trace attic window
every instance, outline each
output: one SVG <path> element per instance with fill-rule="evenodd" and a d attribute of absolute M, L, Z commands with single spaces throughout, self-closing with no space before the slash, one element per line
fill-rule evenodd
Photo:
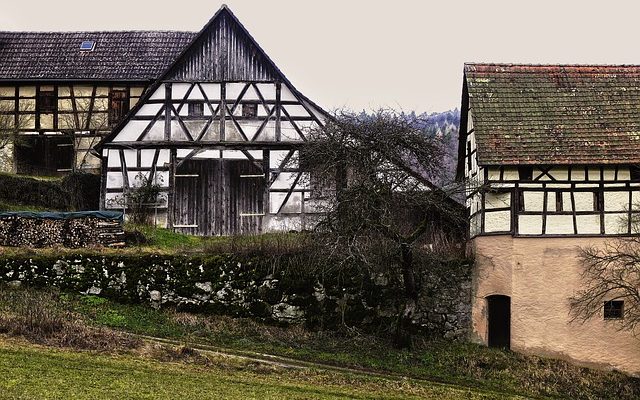
<path fill-rule="evenodd" d="M 96 42 L 94 41 L 83 41 L 80 46 L 80 50 L 83 51 L 93 51 L 95 48 Z"/>
<path fill-rule="evenodd" d="M 527 181 L 531 181 L 533 178 L 533 167 L 523 166 L 519 167 L 518 166 L 519 179 L 522 180 Z"/>
<path fill-rule="evenodd" d="M 244 117 L 248 117 L 253 118 L 257 116 L 257 104 L 255 103 L 246 103 L 242 105 L 242 116 Z"/>
<path fill-rule="evenodd" d="M 604 302 L 604 319 L 623 319 L 624 301 L 617 300 L 619 301 L 608 301 Z"/>

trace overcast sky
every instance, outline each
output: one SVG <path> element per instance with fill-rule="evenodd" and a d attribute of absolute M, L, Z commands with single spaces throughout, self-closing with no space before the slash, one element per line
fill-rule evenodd
<path fill-rule="evenodd" d="M 640 7 L 629 1 L 582 1 L 540 0 L 523 2 L 514 0 L 451 1 L 399 0 L 388 1 L 308 0 L 226 0 L 230 8 L 297 88 L 326 109 L 345 107 L 358 110 L 382 107 L 433 112 L 459 107 L 463 62 L 468 61 L 530 63 L 640 64 L 638 23 Z M 125 29 L 200 30 L 223 2 L 208 0 L 111 0 L 100 2 L 80 0 L 14 1 L 0 13 L 0 30 L 121 30 Z"/>

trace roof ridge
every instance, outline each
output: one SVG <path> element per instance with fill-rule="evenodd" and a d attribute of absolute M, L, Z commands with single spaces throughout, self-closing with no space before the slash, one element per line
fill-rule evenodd
<path fill-rule="evenodd" d="M 614 67 L 618 68 L 631 67 L 640 67 L 640 64 L 602 64 L 586 63 L 588 64 L 572 63 L 567 64 L 559 63 L 499 63 L 477 62 L 464 62 L 464 66 L 490 66 L 513 67 Z"/>
<path fill-rule="evenodd" d="M 94 31 L 90 30 L 84 31 L 16 31 L 0 30 L 0 34 L 64 34 L 96 33 L 187 33 L 194 34 L 198 33 L 197 31 L 175 30 L 138 30 L 135 29 L 131 30 L 98 30 Z"/>

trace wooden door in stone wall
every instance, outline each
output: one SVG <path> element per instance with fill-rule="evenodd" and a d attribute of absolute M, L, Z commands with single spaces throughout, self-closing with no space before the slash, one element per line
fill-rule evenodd
<path fill-rule="evenodd" d="M 185 160 L 176 171 L 175 178 L 174 229 L 179 232 L 205 236 L 260 233 L 265 189 L 265 178 L 261 167 L 248 160 L 233 160 L 207 159 L 205 160 Z"/>

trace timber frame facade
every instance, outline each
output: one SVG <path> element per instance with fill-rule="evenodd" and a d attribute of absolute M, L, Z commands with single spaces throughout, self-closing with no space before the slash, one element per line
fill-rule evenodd
<path fill-rule="evenodd" d="M 158 210 L 158 223 L 184 233 L 204 235 L 244 234 L 276 230 L 304 229 L 314 212 L 314 204 L 310 195 L 309 176 L 298 166 L 298 148 L 306 141 L 309 130 L 321 126 L 329 115 L 299 92 L 276 66 L 227 7 L 223 6 L 194 38 L 177 59 L 162 73 L 124 120 L 96 148 L 102 160 L 102 207 L 106 209 L 126 209 L 127 192 L 144 182 L 155 182 L 163 188 L 160 201 L 153 206 Z"/>
<path fill-rule="evenodd" d="M 190 32 L 137 31 L 133 32 L 0 32 L 0 135 L 0 170 L 4 172 L 34 175 L 62 175 L 76 170 L 99 173 L 100 159 L 91 154 L 91 149 L 115 127 L 136 104 L 146 89 L 177 56 L 195 34 Z M 84 43 L 93 44 L 88 50 L 81 47 Z"/>
<path fill-rule="evenodd" d="M 470 244 L 475 259 L 472 305 L 472 339 L 480 343 L 566 359 L 581 363 L 640 373 L 640 352 L 633 334 L 619 329 L 619 321 L 606 317 L 604 306 L 600 317 L 581 324 L 570 319 L 569 298 L 583 288 L 581 248 L 602 248 L 618 236 L 639 235 L 637 223 L 640 212 L 640 92 L 637 85 L 640 66 L 620 66 L 465 64 L 464 73 L 457 178 L 468 183 L 467 198 Z"/>

